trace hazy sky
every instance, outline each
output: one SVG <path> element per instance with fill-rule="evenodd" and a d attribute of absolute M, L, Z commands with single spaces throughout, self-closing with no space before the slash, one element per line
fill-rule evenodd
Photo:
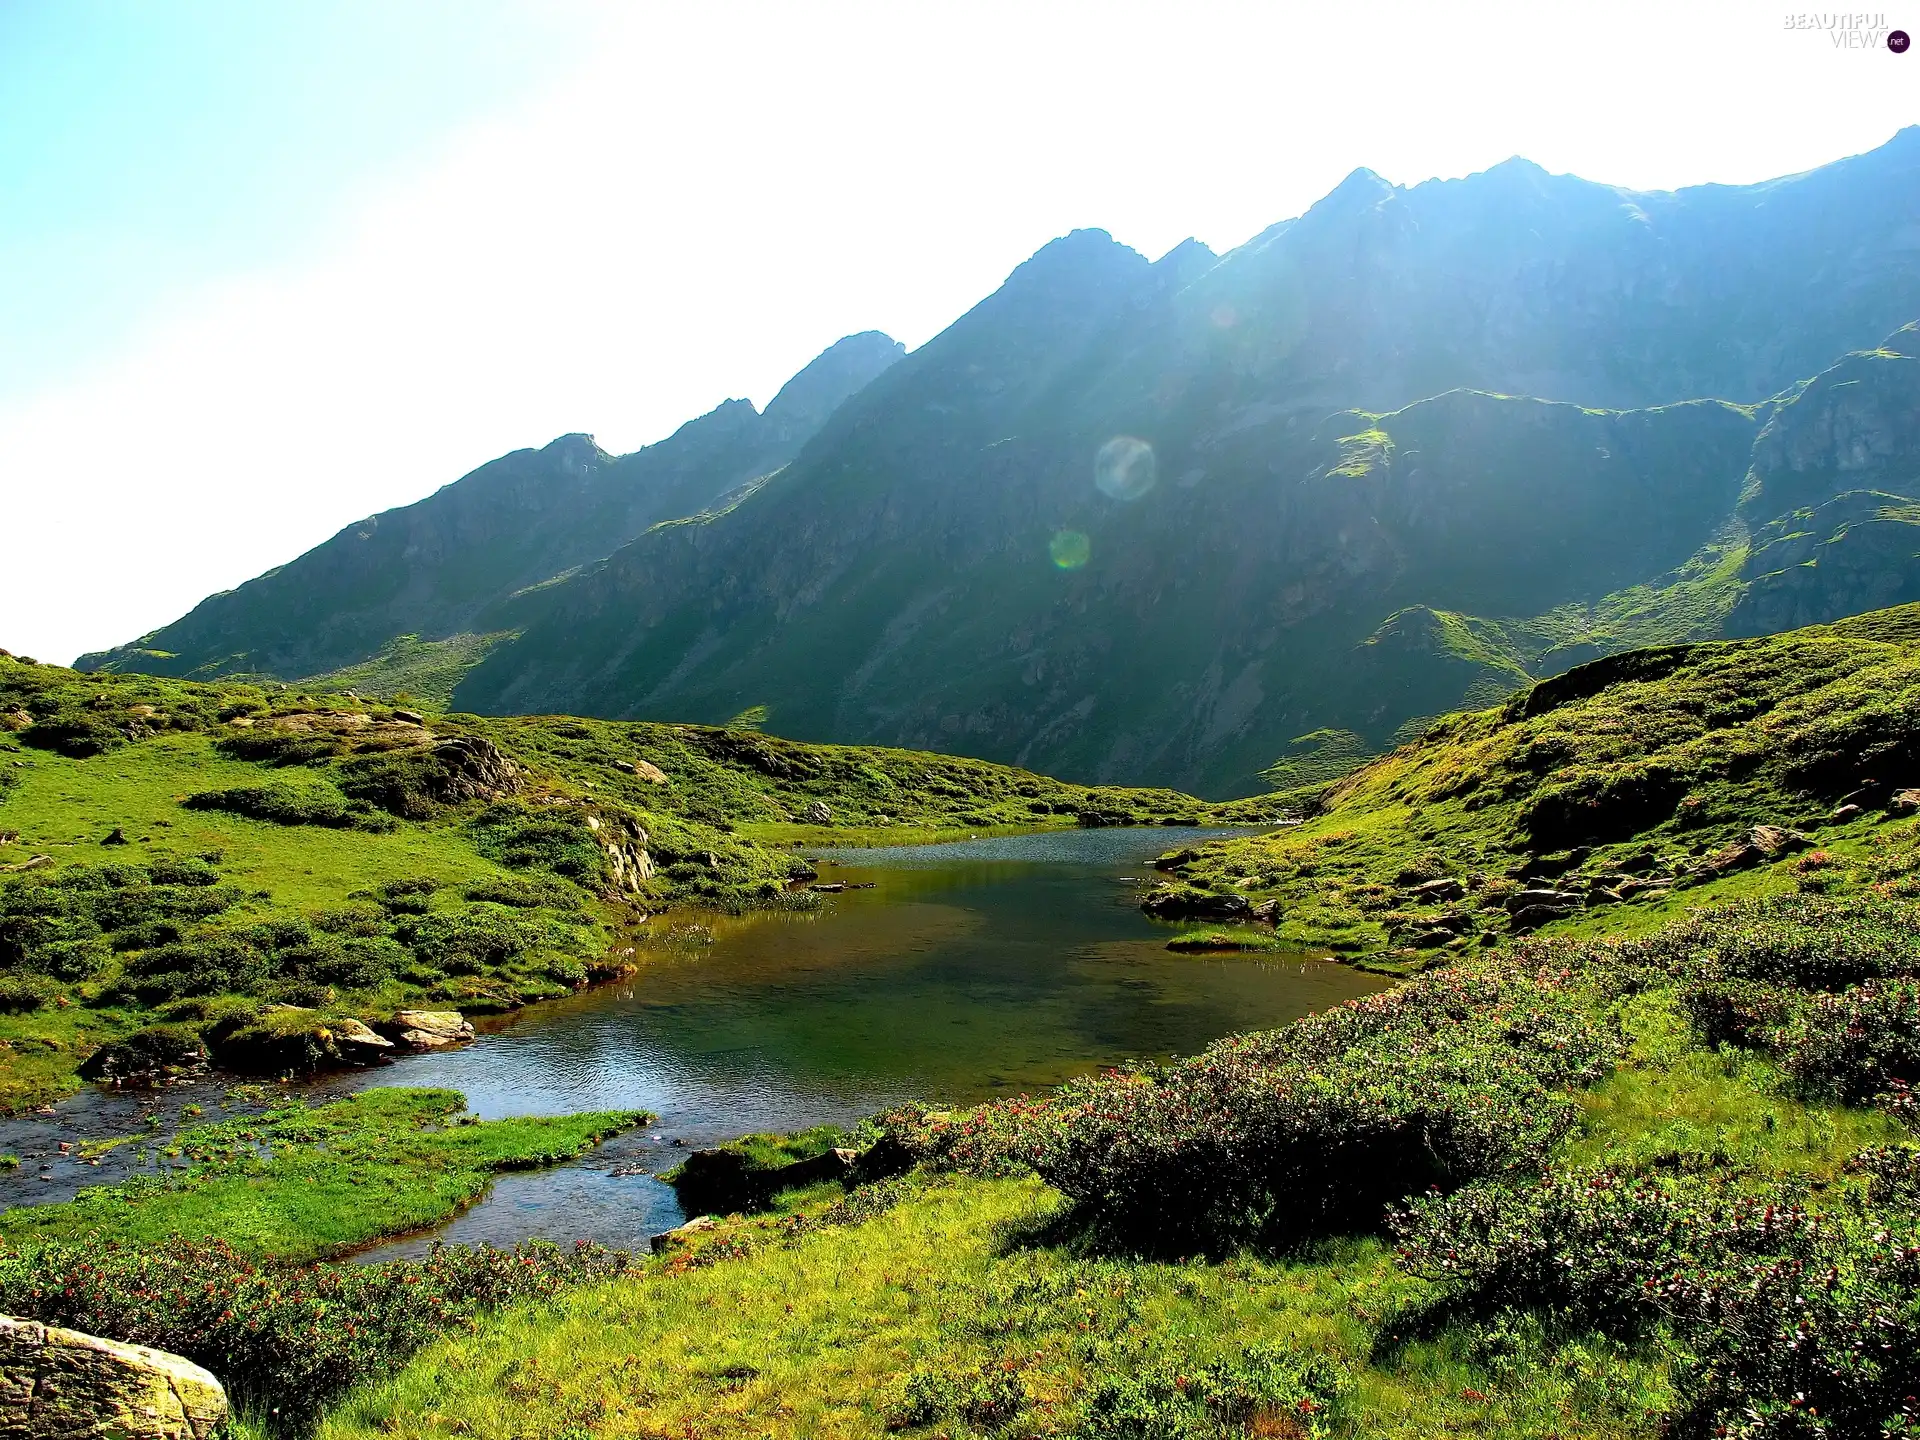
<path fill-rule="evenodd" d="M 498 453 L 583 429 L 617 452 L 649 443 L 731 395 L 764 404 L 787 376 L 840 334 L 872 327 L 920 345 L 1053 235 L 1094 224 L 1153 257 L 1192 234 L 1221 250 L 1302 209 L 1363 163 L 1399 184 L 1474 172 L 1515 153 L 1597 180 L 1644 188 L 1758 180 L 1871 148 L 1920 116 L 1920 53 L 1844 49 L 1766 4 L 1318 4 L 932 3 L 515 3 L 511 0 L 233 0 L 0 0 L 0 645 L 54 661 L 130 639 L 377 510 L 415 500 Z M 1920 33 L 1920 0 L 1898 0 L 1887 23 Z"/>

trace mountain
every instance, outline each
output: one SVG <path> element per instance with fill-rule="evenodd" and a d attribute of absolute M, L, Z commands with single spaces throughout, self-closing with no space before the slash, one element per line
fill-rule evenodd
<path fill-rule="evenodd" d="M 419 502 L 360 520 L 297 559 L 229 592 L 213 595 L 180 620 L 122 648 L 81 657 L 80 667 L 202 677 L 250 671 L 293 679 L 356 665 L 407 636 L 469 658 L 485 650 L 485 612 L 505 597 L 598 559 L 659 520 L 697 512 L 740 484 L 785 464 L 844 400 L 901 357 L 903 346 L 877 331 L 842 338 L 791 379 L 761 414 L 746 400 L 729 400 L 657 444 L 626 456 L 610 456 L 584 434 L 565 435 L 539 450 L 520 450 L 494 460 Z"/>
<path fill-rule="evenodd" d="M 1634 193 L 1511 160 L 1474 176 L 1402 188 L 1358 170 L 1320 203 L 1222 257 L 1191 241 L 1154 263 L 1094 229 L 1052 241 L 949 329 L 851 395 L 780 468 L 634 536 L 603 559 L 475 609 L 469 629 L 514 637 L 462 663 L 453 702 L 466 710 L 719 720 L 760 705 L 783 734 L 947 749 L 1078 776 L 1236 793 L 1309 779 L 1387 746 L 1423 718 L 1631 646 L 1751 633 L 1920 597 L 1906 508 L 1919 496 L 1912 341 L 1920 304 L 1920 126 L 1871 153 L 1764 184 Z M 165 663 L 224 663 L 206 646 Z M 296 647 L 321 621 L 275 631 Z"/>
<path fill-rule="evenodd" d="M 1510 162 L 1483 175 L 1400 190 L 1361 172 L 1307 214 L 1214 263 L 1186 249 L 1153 266 L 1099 232 L 1078 232 L 1041 250 L 999 292 L 851 401 L 789 467 L 724 514 L 654 531 L 516 612 L 524 636 L 470 672 L 455 696 L 467 708 L 721 717 L 763 703 L 782 732 L 947 747 L 1084 776 L 1140 777 L 1216 791 L 1256 789 L 1263 766 L 1382 748 L 1408 721 L 1498 694 L 1594 655 L 1638 644 L 1730 633 L 1764 612 L 1783 544 L 1807 542 L 1793 513 L 1857 489 L 1854 423 L 1874 429 L 1873 487 L 1914 494 L 1912 331 L 1881 341 L 1920 310 L 1912 253 L 1920 224 L 1920 129 L 1871 155 L 1769 185 L 1637 196 Z M 1792 623 L 1920 595 L 1911 553 L 1838 587 L 1832 565 L 1807 569 Z M 1077 569 L 1048 563 L 1060 535 L 1086 553 Z"/>

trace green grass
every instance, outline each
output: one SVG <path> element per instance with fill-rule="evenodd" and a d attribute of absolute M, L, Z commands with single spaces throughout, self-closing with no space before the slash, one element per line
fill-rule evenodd
<path fill-rule="evenodd" d="M 166 1171 L 84 1191 L 70 1203 L 13 1207 L 0 1215 L 0 1242 L 16 1246 L 98 1232 L 123 1241 L 152 1244 L 171 1236 L 217 1236 L 243 1254 L 285 1261 L 309 1261 L 439 1222 L 481 1197 L 498 1171 L 544 1166 L 579 1154 L 609 1135 L 647 1120 L 641 1112 L 608 1112 L 479 1122 L 466 1115 L 464 1098 L 453 1091 L 379 1088 L 316 1107 L 297 1102 L 259 1114 L 222 1120 L 149 1142 Z"/>
<path fill-rule="evenodd" d="M 1033 1242 L 1057 1211 L 1057 1198 L 1033 1180 L 952 1179 L 911 1185 L 905 1201 L 857 1227 L 804 1230 L 793 1240 L 791 1216 L 733 1222 L 695 1251 L 643 1277 L 589 1290 L 428 1349 L 396 1381 L 367 1389 L 330 1415 L 318 1433 L 327 1440 L 390 1434 L 504 1437 L 539 1434 L 880 1437 L 889 1433 L 976 1435 L 992 1428 L 966 1415 L 986 1379 L 1012 1375 L 1021 1405 L 1011 1434 L 1069 1435 L 1084 1423 L 1090 1397 L 1145 1376 L 1188 1376 L 1243 1365 L 1250 1351 L 1321 1358 L 1340 1392 L 1312 1433 L 1383 1436 L 1636 1434 L 1666 1395 L 1661 1365 L 1587 1336 L 1550 1344 L 1531 1336 L 1524 1366 L 1459 1336 L 1402 1345 L 1385 1365 L 1371 1360 L 1395 1321 L 1425 1293 L 1375 1240 L 1337 1241 L 1298 1259 L 1238 1258 L 1212 1266 L 1083 1258 Z M 914 1394 L 938 1413 L 928 1424 L 906 1423 Z M 1234 1433 L 1307 1435 L 1306 1426 Z M 1280 1428 L 1301 1418 L 1297 1412 L 1260 1422 Z"/>
<path fill-rule="evenodd" d="M 305 1006 L 318 1024 L 335 1015 L 375 1021 L 410 1003 L 492 1013 L 563 994 L 632 963 L 608 952 L 619 929 L 639 915 L 683 908 L 725 912 L 810 905 L 812 897 L 792 890 L 796 845 L 905 844 L 1069 825 L 1259 820 L 1274 812 L 1260 801 L 1216 806 L 1171 791 L 1077 786 L 978 760 L 872 747 L 799 744 L 756 731 L 581 719 L 427 715 L 429 730 L 409 729 L 391 705 L 319 691 L 105 673 L 85 675 L 0 655 L 0 835 L 0 1008 L 0 1112 L 43 1102 L 75 1088 L 77 1067 L 99 1047 L 160 1023 L 196 1026 L 224 1059 L 216 1024 L 237 1025 L 240 1001 Z M 122 923 L 159 894 L 143 873 L 152 865 L 205 859 L 217 869 L 219 907 L 160 925 Z M 488 747 L 515 770 L 508 794 L 437 789 L 434 739 Z M 67 904 L 83 872 L 114 895 L 100 906 Z M 68 913 L 57 936 L 36 917 L 53 902 Z M 211 963 L 212 951 L 237 944 L 252 958 Z M 186 945 L 199 959 L 166 958 L 172 944 Z"/>
<path fill-rule="evenodd" d="M 461 634 L 426 642 L 413 635 L 398 635 L 365 661 L 295 682 L 299 687 L 330 694 L 348 691 L 404 703 L 416 702 L 443 709 L 450 705 L 452 693 L 466 673 L 481 662 L 492 648 L 514 637 L 512 630 L 482 634 Z"/>
<path fill-rule="evenodd" d="M 1593 899 L 1548 925 L 1550 932 L 1590 934 L 1647 931 L 1700 903 L 1805 887 L 1805 861 L 1797 852 L 1716 872 L 1715 855 L 1743 841 L 1754 823 L 1782 825 L 1811 835 L 1836 867 L 1823 884 L 1875 883 L 1853 862 L 1888 848 L 1913 850 L 1914 823 L 1880 807 L 1894 790 L 1920 780 L 1913 761 L 1920 729 L 1920 606 L 1909 606 L 1777 636 L 1627 654 L 1575 669 L 1488 710 L 1443 717 L 1412 742 L 1341 779 L 1279 798 L 1309 812 L 1304 824 L 1263 836 L 1213 841 L 1169 868 L 1188 884 L 1280 902 L 1279 938 L 1399 962 L 1426 963 L 1510 930 L 1504 897 L 1539 884 Z M 1839 826 L 1826 819 L 1839 801 L 1862 785 L 1877 786 L 1860 817 Z M 1412 942 L 1444 921 L 1461 935 L 1458 944 L 1421 951 Z M 1451 876 L 1465 892 L 1445 901 L 1421 897 L 1416 886 Z M 1622 879 L 1639 891 L 1616 900 Z"/>
<path fill-rule="evenodd" d="M 1709 1049 L 1693 1044 L 1671 992 L 1654 992 L 1626 1004 L 1623 1021 L 1634 1042 L 1631 1058 L 1604 1081 L 1580 1095 L 1583 1125 L 1556 1156 L 1556 1163 L 1574 1168 L 1621 1167 L 1637 1170 L 1708 1168 L 1766 1180 L 1792 1176 L 1823 1182 L 1835 1180 L 1850 1157 L 1869 1146 L 1893 1143 L 1903 1137 L 1902 1127 L 1884 1112 L 1810 1100 L 1794 1094 L 1781 1068 L 1765 1056 L 1731 1049 Z"/>

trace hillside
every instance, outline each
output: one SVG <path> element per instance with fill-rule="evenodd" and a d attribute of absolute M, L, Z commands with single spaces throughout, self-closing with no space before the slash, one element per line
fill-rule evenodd
<path fill-rule="evenodd" d="M 1916 487 L 1913 227 L 1920 213 L 1920 126 L 1873 152 L 1769 183 L 1646 194 L 1551 174 L 1517 158 L 1471 177 L 1400 188 L 1360 170 L 1312 209 L 1221 257 L 1190 241 L 1154 263 L 1093 230 L 1048 244 L 978 306 L 898 365 L 882 337 L 853 337 L 794 425 L 726 406 L 653 449 L 613 461 L 576 436 L 496 462 L 419 505 L 385 515 L 138 642 L 81 665 L 202 675 L 250 670 L 387 694 L 406 687 L 484 713 L 551 711 L 712 722 L 763 705 L 784 734 L 943 749 L 1075 776 L 1243 794 L 1298 780 L 1391 745 L 1404 726 L 1621 648 L 1813 623 L 1919 595 L 1905 512 Z"/>
<path fill-rule="evenodd" d="M 621 973 L 649 916 L 672 908 L 808 906 L 810 870 L 790 849 L 800 839 L 911 841 L 1004 826 L 1195 822 L 1202 817 L 1271 813 L 1257 806 L 1228 810 L 1168 792 L 1087 789 L 983 762 L 867 747 L 801 745 L 743 729 L 433 714 L 274 687 L 81 673 L 0 656 L 0 1110 L 73 1088 L 77 1069 L 106 1080 L 206 1062 L 268 1076 L 353 1059 L 386 1043 L 350 1021 L 382 1023 L 408 1005 L 496 1013 Z"/>
<path fill-rule="evenodd" d="M 1283 796 L 1307 816 L 1303 824 L 1266 836 L 1170 852 L 1159 863 L 1172 879 L 1146 903 L 1165 912 L 1244 918 L 1258 905 L 1285 939 L 1372 954 L 1374 962 L 1413 969 L 1532 929 L 1641 931 L 1709 899 L 1774 891 L 1876 888 L 1885 894 L 1912 894 L 1914 819 L 1920 808 L 1920 605 L 1909 605 L 1766 638 L 1650 648 L 1593 661 L 1521 691 L 1499 707 L 1441 718 L 1413 742 L 1335 782 Z"/>
<path fill-rule="evenodd" d="M 598 559 L 660 520 L 697 513 L 740 484 L 782 467 L 840 404 L 899 358 L 903 347 L 882 334 L 868 331 L 837 342 L 791 379 L 761 413 L 745 400 L 730 400 L 657 444 L 625 456 L 608 455 L 587 435 L 566 435 L 538 450 L 514 451 L 445 486 L 425 500 L 361 520 L 302 556 L 230 592 L 214 595 L 176 622 L 115 650 L 82 657 L 81 667 L 200 678 L 250 672 L 292 681 L 362 665 L 335 681 L 334 689 L 360 685 L 444 696 L 461 673 L 503 637 L 487 613 L 506 598 Z"/>
<path fill-rule="evenodd" d="M 1912 1086 L 1920 1081 L 1920 755 L 1920 604 L 1763 639 L 1655 647 L 1590 662 L 1478 713 L 1448 716 L 1409 746 L 1292 802 L 1315 813 L 1289 832 L 1169 854 L 1186 906 L 1258 918 L 1376 948 L 1416 920 L 1441 943 L 1390 944 L 1375 960 L 1422 972 L 1388 990 L 1266 1032 L 1227 1037 L 1190 1059 L 1109 1070 L 1050 1091 L 953 1111 L 904 1104 L 848 1130 L 752 1137 L 704 1156 L 708 1175 L 739 1174 L 738 1197 L 635 1257 L 596 1249 L 442 1250 L 426 1261 L 289 1267 L 340 1235 L 378 1232 L 382 1207 L 425 1204 L 422 1176 L 481 1186 L 488 1165 L 563 1154 L 639 1117 L 620 1113 L 462 1125 L 446 1092 L 386 1091 L 203 1123 L 164 1141 L 180 1172 L 9 1212 L 0 1228 L 0 1309 L 181 1351 L 213 1367 L 247 1409 L 242 1434 L 349 1440 L 391 1434 L 699 1434 L 712 1437 L 1054 1436 L 1056 1440 L 1434 1437 L 1805 1440 L 1901 1435 L 1920 1422 L 1920 1172 Z M 564 722 L 512 721 L 566 754 Z M 725 732 L 793 763 L 816 752 Z"/>

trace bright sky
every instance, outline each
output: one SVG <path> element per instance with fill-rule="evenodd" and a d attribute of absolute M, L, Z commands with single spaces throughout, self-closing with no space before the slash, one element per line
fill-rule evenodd
<path fill-rule="evenodd" d="M 871 327 L 920 345 L 1053 235 L 1095 224 L 1153 257 L 1192 234 L 1221 250 L 1302 209 L 1363 163 L 1398 183 L 1467 174 L 1518 152 L 1554 170 L 1641 188 L 1758 180 L 1872 148 L 1920 116 L 1920 54 L 1842 48 L 1763 3 L 1320 4 L 1010 0 L 702 0 L 671 4 L 574 0 L 0 0 L 0 645 L 54 661 L 130 639 L 377 510 L 412 501 L 501 452 L 582 429 L 616 452 L 638 448 L 732 395 L 764 404 L 787 376 L 839 335 Z M 1895 0 L 1886 22 L 1920 33 L 1920 0 Z"/>

